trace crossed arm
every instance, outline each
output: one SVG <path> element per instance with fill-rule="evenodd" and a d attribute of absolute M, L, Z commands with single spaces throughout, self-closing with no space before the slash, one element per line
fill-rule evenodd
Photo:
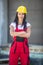
<path fill-rule="evenodd" d="M 12 37 L 16 36 L 29 38 L 31 34 L 31 26 L 27 28 L 27 29 L 26 33 L 25 31 L 17 32 L 14 31 L 14 27 L 12 26 L 10 26 L 10 34 Z"/>

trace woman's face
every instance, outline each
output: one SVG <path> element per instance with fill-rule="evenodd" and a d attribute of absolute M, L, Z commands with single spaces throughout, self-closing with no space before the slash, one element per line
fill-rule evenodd
<path fill-rule="evenodd" d="M 24 14 L 22 13 L 18 13 L 18 20 L 23 20 L 24 18 Z"/>

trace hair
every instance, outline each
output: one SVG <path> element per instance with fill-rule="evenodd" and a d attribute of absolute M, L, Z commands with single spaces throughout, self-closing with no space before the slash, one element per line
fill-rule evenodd
<path fill-rule="evenodd" d="M 26 14 L 24 12 L 24 18 L 22 24 L 23 26 L 24 24 L 24 31 L 26 27 Z M 16 28 L 18 25 L 18 13 L 17 11 L 14 21 L 16 24 Z"/>

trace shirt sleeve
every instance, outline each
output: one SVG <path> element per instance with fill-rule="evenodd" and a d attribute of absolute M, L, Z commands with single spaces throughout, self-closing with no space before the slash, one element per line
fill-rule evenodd
<path fill-rule="evenodd" d="M 13 22 L 9 25 L 12 26 L 15 28 L 16 24 Z"/>
<path fill-rule="evenodd" d="M 31 25 L 28 21 L 27 23 L 27 27 L 30 27 Z"/>

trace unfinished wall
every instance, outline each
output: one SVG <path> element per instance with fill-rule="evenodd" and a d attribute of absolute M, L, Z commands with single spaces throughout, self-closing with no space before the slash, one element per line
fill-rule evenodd
<path fill-rule="evenodd" d="M 43 44 L 42 41 L 42 29 L 43 31 L 42 24 L 42 18 L 43 20 L 42 16 L 43 16 L 42 14 L 43 10 L 42 12 L 43 8 L 42 10 L 43 6 L 43 0 L 24 0 L 26 1 L 22 0 L 9 0 L 9 25 L 13 20 L 14 22 L 15 14 L 16 10 L 19 5 L 25 5 L 27 8 L 28 12 L 27 17 L 27 21 L 29 21 L 30 22 L 32 27 L 32 31 L 30 39 L 30 43 L 33 44 Z M 11 41 L 11 37 L 9 35 L 9 41 Z"/>

